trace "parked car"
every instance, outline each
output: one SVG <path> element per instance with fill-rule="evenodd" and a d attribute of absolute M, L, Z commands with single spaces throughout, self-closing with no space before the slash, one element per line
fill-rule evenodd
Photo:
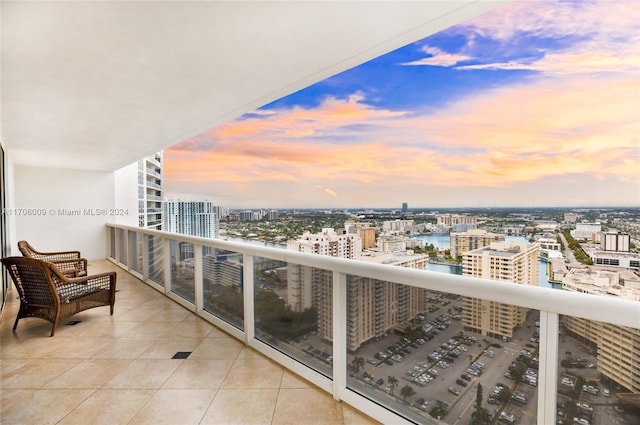
<path fill-rule="evenodd" d="M 457 379 L 456 382 L 459 385 L 464 386 L 462 387 L 467 387 L 468 384 L 463 380 L 461 379 Z"/>
<path fill-rule="evenodd" d="M 488 403 L 491 404 L 501 404 L 497 397 L 491 396 L 488 399 Z"/>
<path fill-rule="evenodd" d="M 457 388 L 453 387 L 449 387 L 448 389 L 448 393 L 449 392 L 453 394 L 458 395 L 460 394 L 460 392 Z"/>
<path fill-rule="evenodd" d="M 516 418 L 514 414 L 504 411 L 502 411 L 499 417 L 500 421 L 506 422 L 512 424 L 516 422 Z"/>
<path fill-rule="evenodd" d="M 471 381 L 472 380 L 471 376 L 470 376 L 467 374 L 461 374 L 461 378 L 467 381 Z"/>
<path fill-rule="evenodd" d="M 467 374 L 474 376 L 478 376 L 480 375 L 480 371 L 478 369 L 470 368 L 466 370 Z"/>
<path fill-rule="evenodd" d="M 593 407 L 592 407 L 586 403 L 580 403 L 580 402 L 575 405 L 579 408 L 589 411 L 593 411 Z"/>
<path fill-rule="evenodd" d="M 512 400 L 521 404 L 525 404 L 527 400 L 525 395 L 521 393 L 517 393 L 512 395 Z"/>

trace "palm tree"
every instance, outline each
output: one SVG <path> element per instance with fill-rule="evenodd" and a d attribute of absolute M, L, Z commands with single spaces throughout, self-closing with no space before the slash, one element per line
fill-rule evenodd
<path fill-rule="evenodd" d="M 405 400 L 406 402 L 406 399 L 416 394 L 415 390 L 409 385 L 407 383 L 400 391 L 400 393 L 404 401 Z"/>
<path fill-rule="evenodd" d="M 363 357 L 355 357 L 352 361 L 352 365 L 355 370 L 355 374 L 358 374 L 360 368 L 364 368 L 365 364 L 365 361 Z"/>
<path fill-rule="evenodd" d="M 389 385 L 391 390 L 391 394 L 393 395 L 395 387 L 396 387 L 399 381 L 398 380 L 395 376 L 389 376 L 387 379 Z"/>

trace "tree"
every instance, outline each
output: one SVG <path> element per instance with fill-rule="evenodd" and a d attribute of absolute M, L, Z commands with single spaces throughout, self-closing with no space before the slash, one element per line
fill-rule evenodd
<path fill-rule="evenodd" d="M 513 367 L 509 368 L 510 373 L 516 382 L 521 382 L 525 371 L 526 371 L 526 366 L 523 362 L 519 362 Z"/>
<path fill-rule="evenodd" d="M 389 385 L 391 390 L 391 394 L 393 395 L 395 388 L 399 382 L 397 378 L 394 376 L 389 376 L 387 379 Z"/>
<path fill-rule="evenodd" d="M 507 389 L 506 387 L 501 389 L 498 395 L 498 400 L 504 403 L 504 402 L 508 401 L 511 397 L 511 392 L 508 387 Z"/>
<path fill-rule="evenodd" d="M 365 361 L 363 357 L 355 357 L 352 361 L 352 365 L 355 370 L 355 374 L 358 374 L 360 368 L 364 368 L 365 364 Z"/>
<path fill-rule="evenodd" d="M 573 364 L 573 359 L 569 357 L 562 359 L 560 363 L 563 368 L 565 369 L 565 373 L 567 373 L 569 368 L 571 368 Z"/>
<path fill-rule="evenodd" d="M 403 399 L 406 401 L 406 399 L 416 394 L 415 390 L 411 386 L 407 384 L 400 390 L 400 393 Z"/>
<path fill-rule="evenodd" d="M 481 384 L 478 384 L 477 389 L 476 402 L 476 406 L 481 407 L 482 402 L 483 398 L 483 389 Z"/>

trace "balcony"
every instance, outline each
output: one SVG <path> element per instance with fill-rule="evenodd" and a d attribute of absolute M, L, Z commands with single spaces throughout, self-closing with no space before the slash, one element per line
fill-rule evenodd
<path fill-rule="evenodd" d="M 2 408 L 0 422 L 10 424 L 87 424 L 194 424 L 244 423 L 286 424 L 295 423 L 357 424 L 377 423 L 308 382 L 222 330 L 184 308 L 109 261 L 89 262 L 90 272 L 118 271 L 118 292 L 114 317 L 109 315 L 108 307 L 89 310 L 73 317 L 80 323 L 71 326 L 60 325 L 54 338 L 49 337 L 50 323 L 37 319 L 22 319 L 15 334 L 11 330 L 18 305 L 14 290 L 10 294 L 0 325 Z M 177 352 L 191 352 L 187 359 L 171 359 Z"/>
<path fill-rule="evenodd" d="M 398 351 L 407 353 L 409 361 L 426 358 L 428 344 L 437 346 L 462 334 L 467 337 L 476 335 L 476 342 L 465 342 L 469 349 L 451 369 L 466 367 L 468 358 L 478 358 L 490 343 L 507 344 L 489 361 L 507 365 L 475 379 L 486 387 L 502 380 L 510 361 L 535 337 L 539 368 L 534 385 L 515 382 L 513 388 L 526 393 L 529 404 L 520 424 L 548 424 L 555 420 L 560 391 L 558 385 L 561 369 L 559 365 L 564 353 L 578 349 L 565 347 L 570 339 L 560 327 L 561 315 L 605 322 L 629 329 L 634 338 L 639 338 L 640 314 L 636 302 L 620 299 L 415 270 L 294 252 L 261 246 L 191 237 L 118 225 L 107 225 L 108 258 L 191 312 L 237 339 L 247 350 L 253 349 L 328 393 L 383 423 L 453 423 L 460 414 L 469 416 L 472 409 L 465 409 L 466 399 L 475 397 L 470 385 L 461 395 L 439 394 L 437 388 L 417 376 L 409 378 L 403 376 L 408 365 L 397 359 L 392 362 L 375 362 L 365 368 L 376 380 L 353 372 L 352 367 L 356 357 L 372 360 L 375 353 L 396 345 Z M 396 311 L 400 306 L 377 306 L 369 315 L 362 311 L 356 318 L 348 312 L 356 294 L 346 288 L 353 278 L 369 280 L 373 284 L 398 283 L 441 293 L 450 303 L 447 308 L 463 303 L 467 297 L 528 308 L 527 326 L 520 326 L 506 342 L 494 333 L 485 334 L 465 328 L 461 321 L 453 321 L 450 328 L 442 325 L 441 334 L 420 348 L 410 347 L 408 352 L 397 345 L 400 338 L 390 328 L 373 336 L 353 335 L 362 330 L 353 323 L 365 316 L 378 323 L 385 308 L 402 318 L 406 312 Z M 261 307 L 265 293 L 276 292 L 282 305 L 303 290 L 299 287 L 288 289 L 287 281 L 266 281 L 268 268 L 307 267 L 329 277 L 316 283 L 311 303 L 320 303 L 314 325 L 302 333 L 281 336 L 264 322 L 268 310 Z M 203 254 L 224 261 L 228 258 L 241 265 L 241 272 L 230 279 L 204 275 Z M 430 417 L 431 411 L 415 404 L 420 395 L 430 396 L 433 403 L 442 402 L 450 412 L 439 422 Z M 426 394 L 402 395 L 376 382 L 395 375 L 402 378 L 397 389 L 413 385 Z M 298 316 L 283 313 L 276 321 L 286 327 L 296 324 Z M 435 320 L 447 310 L 427 313 L 427 320 Z M 303 311 L 305 301 L 290 304 L 299 312 Z M 613 403 L 600 402 L 612 410 L 616 400 L 612 398 Z M 478 320 L 485 313 L 478 305 Z M 599 370 L 589 369 L 594 380 Z"/>
<path fill-rule="evenodd" d="M 517 383 L 527 391 L 530 415 L 527 423 L 547 424 L 555 417 L 561 357 L 567 351 L 559 337 L 559 315 L 567 315 L 631 327 L 634 338 L 639 337 L 640 313 L 635 302 L 577 293 L 517 285 L 292 252 L 286 250 L 200 238 L 118 225 L 107 225 L 107 261 L 91 262 L 91 272 L 118 269 L 118 300 L 113 318 L 103 309 L 92 309 L 77 316 L 78 324 L 61 328 L 54 338 L 48 338 L 48 323 L 33 319 L 22 320 L 16 334 L 10 332 L 17 302 L 10 299 L 1 323 L 2 353 L 3 420 L 19 423 L 43 423 L 38 412 L 45 412 L 46 417 L 69 420 L 96 416 L 95 424 L 107 417 L 110 423 L 160 422 L 162 418 L 174 423 L 244 422 L 245 414 L 255 418 L 267 417 L 265 423 L 318 423 L 317 418 L 329 418 L 327 423 L 453 423 L 459 415 L 465 415 L 463 398 L 475 398 L 471 385 L 459 395 L 437 395 L 436 384 L 402 376 L 409 365 L 397 361 L 365 366 L 377 379 L 366 379 L 350 370 L 356 355 L 371 360 L 377 351 L 386 351 L 394 335 L 375 334 L 368 343 L 348 333 L 355 331 L 349 324 L 358 319 L 348 315 L 349 293 L 345 287 L 351 276 L 373 279 L 376 283 L 393 282 L 460 296 L 482 295 L 483 299 L 527 307 L 540 316 L 537 387 Z M 318 317 L 317 334 L 283 340 L 264 325 L 264 312 L 257 306 L 266 264 L 275 268 L 297 264 L 328 272 L 333 278 L 324 290 L 334 294 L 325 301 L 330 304 Z M 452 411 L 441 422 L 432 418 L 416 404 L 417 395 L 406 398 L 376 382 L 394 374 L 391 368 L 401 368 L 399 389 L 412 379 L 418 391 L 425 391 Z M 224 286 L 239 291 L 241 302 L 231 309 L 203 263 L 206 255 L 207 261 L 232 259 L 242 273 L 225 278 Z M 477 342 L 455 342 L 468 348 L 457 365 L 466 367 L 476 345 L 487 345 L 491 338 L 478 335 Z M 529 339 L 522 338 L 523 326 L 503 350 L 507 360 Z M 460 333 L 449 328 L 431 342 L 437 346 Z M 192 352 L 186 360 L 171 359 L 177 352 Z M 94 407 L 98 404 L 119 406 L 103 412 Z M 500 350 L 495 350 L 497 359 L 481 359 L 485 362 L 499 361 Z M 486 385 L 489 373 L 476 379 Z M 67 400 L 54 409 L 50 408 L 60 399 Z M 419 355 L 430 343 L 414 351 Z M 41 409 L 33 409 L 34 403 L 41 403 Z M 428 315 L 434 320 L 441 311 Z M 326 324 L 318 323 L 325 316 Z"/>

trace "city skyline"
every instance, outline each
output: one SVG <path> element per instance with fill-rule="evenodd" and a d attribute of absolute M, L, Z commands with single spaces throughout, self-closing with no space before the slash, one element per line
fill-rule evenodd
<path fill-rule="evenodd" d="M 367 62 L 169 148 L 165 152 L 165 188 L 169 196 L 207 200 L 233 208 L 307 208 L 398 207 L 405 201 L 412 207 L 433 206 L 466 207 L 640 206 L 640 168 L 639 59 L 640 34 L 636 23 L 640 18 L 640 6 L 634 2 L 510 2 L 481 16 Z"/>

